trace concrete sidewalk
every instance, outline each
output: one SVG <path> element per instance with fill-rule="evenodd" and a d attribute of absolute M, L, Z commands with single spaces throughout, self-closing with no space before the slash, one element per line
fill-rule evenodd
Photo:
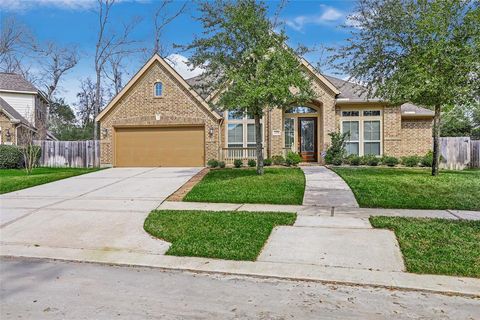
<path fill-rule="evenodd" d="M 359 207 L 354 195 L 351 189 L 343 179 L 334 172 L 323 166 L 302 166 L 301 168 L 304 172 L 306 181 L 303 205 L 312 205 L 330 207 Z"/>
<path fill-rule="evenodd" d="M 195 210 L 218 211 L 246 211 L 269 212 L 295 212 L 299 216 L 321 216 L 326 217 L 335 216 L 333 217 L 367 218 L 371 216 L 398 216 L 424 218 L 435 218 L 459 220 L 459 219 L 470 220 L 480 220 L 480 211 L 446 210 L 431 210 L 409 209 L 393 209 L 371 208 L 331 207 L 305 205 L 279 205 L 257 204 L 212 203 L 190 202 L 173 202 L 165 201 L 157 208 L 168 210 Z"/>
<path fill-rule="evenodd" d="M 480 297 L 480 279 L 432 275 L 423 275 L 392 271 L 376 271 L 363 269 L 328 267 L 306 264 L 282 263 L 257 261 L 253 262 L 209 259 L 205 258 L 179 257 L 130 251 L 59 248 L 28 246 L 10 244 L 1 246 L 1 256 L 28 257 L 72 261 L 103 263 L 113 265 L 142 266 L 199 272 L 249 276 L 309 281 L 316 281 L 326 283 L 344 284 L 412 290 L 464 296 Z"/>

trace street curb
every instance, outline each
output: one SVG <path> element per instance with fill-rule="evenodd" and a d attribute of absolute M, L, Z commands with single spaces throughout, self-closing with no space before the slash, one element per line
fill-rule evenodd
<path fill-rule="evenodd" d="M 480 279 L 432 275 L 423 275 L 400 272 L 389 272 L 333 267 L 265 262 L 238 261 L 198 258 L 169 256 L 116 250 L 103 250 L 33 247 L 28 247 L 17 245 L 2 245 L 2 250 L 0 254 L 1 258 L 24 258 L 99 264 L 134 267 L 144 267 L 165 270 L 173 270 L 197 273 L 232 275 L 270 279 L 280 279 L 294 281 L 309 281 L 328 284 L 340 284 L 352 286 L 370 287 L 435 293 L 452 296 L 462 296 L 476 298 L 480 298 Z"/>

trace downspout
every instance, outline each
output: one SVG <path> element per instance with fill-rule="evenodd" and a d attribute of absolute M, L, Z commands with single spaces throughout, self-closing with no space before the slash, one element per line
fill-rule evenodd
<path fill-rule="evenodd" d="M 219 143 L 218 150 L 218 157 L 219 161 L 224 161 L 223 156 L 221 151 L 222 149 L 223 144 L 222 139 L 222 125 L 224 121 L 224 118 L 221 118 L 218 123 L 218 134 L 219 138 L 218 139 Z"/>
<path fill-rule="evenodd" d="M 271 126 L 271 110 L 269 110 L 268 113 L 268 124 L 267 128 L 268 138 L 267 158 L 271 158 L 271 137 L 272 133 Z"/>

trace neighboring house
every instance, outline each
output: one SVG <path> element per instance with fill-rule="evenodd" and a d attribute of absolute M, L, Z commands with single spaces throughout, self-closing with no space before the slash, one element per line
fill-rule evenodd
<path fill-rule="evenodd" d="M 34 133 L 36 139 L 53 139 L 54 137 L 47 132 L 46 127 L 48 106 L 48 102 L 45 96 L 34 86 L 21 75 L 12 73 L 0 73 L 0 144 L 22 144 L 22 136 L 25 137 L 28 132 Z"/>
<path fill-rule="evenodd" d="M 208 92 L 198 93 L 191 87 L 202 82 L 201 76 L 185 80 L 167 63 L 159 55 L 154 55 L 95 119 L 101 124 L 101 162 L 103 166 L 204 166 L 208 159 L 219 159 L 231 162 L 234 158 L 247 159 L 255 157 L 254 120 L 231 112 L 212 111 L 207 101 L 216 97 L 207 97 Z M 379 100 L 368 100 L 359 92 L 356 84 L 323 75 L 315 71 L 306 61 L 302 60 L 317 94 L 317 99 L 301 106 L 294 106 L 285 110 L 275 109 L 267 113 L 262 120 L 264 149 L 265 156 L 283 155 L 289 150 L 300 152 L 304 161 L 322 162 L 322 154 L 330 144 L 329 133 L 341 131 L 350 133 L 347 149 L 349 153 L 400 156 L 426 153 L 432 146 L 432 135 L 431 131 L 433 112 L 410 104 L 392 106 Z"/>

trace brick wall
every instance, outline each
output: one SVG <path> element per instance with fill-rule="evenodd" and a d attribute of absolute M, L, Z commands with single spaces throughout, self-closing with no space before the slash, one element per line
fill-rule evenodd
<path fill-rule="evenodd" d="M 401 125 L 401 156 L 416 155 L 424 155 L 429 151 L 433 149 L 432 127 L 433 123 L 431 119 L 403 119 Z"/>
<path fill-rule="evenodd" d="M 7 135 L 7 129 L 9 130 L 10 134 L 10 140 L 11 144 L 15 144 L 16 138 L 15 140 L 15 135 L 16 133 L 14 124 L 11 123 L 9 118 L 2 112 L 0 112 L 0 118 L 1 138 L 1 143 L 4 144 L 8 143 L 7 140 L 6 133 Z"/>
<path fill-rule="evenodd" d="M 160 63 L 154 62 L 137 81 L 122 97 L 112 109 L 105 115 L 101 121 L 101 164 L 105 166 L 113 163 L 112 133 L 114 125 L 162 125 L 205 124 L 205 159 L 219 158 L 219 124 L 212 114 L 201 105 Z M 154 83 L 159 81 L 163 83 L 163 97 L 154 97 Z M 215 132 L 210 139 L 209 132 L 211 127 Z M 102 134 L 102 129 L 107 129 L 107 136 Z M 156 115 L 160 115 L 159 121 Z"/>
<path fill-rule="evenodd" d="M 384 132 L 383 141 L 383 154 L 385 155 L 399 157 L 397 156 L 401 156 L 401 110 L 400 106 L 388 106 L 388 105 L 384 107 L 383 118 L 383 128 Z"/>

